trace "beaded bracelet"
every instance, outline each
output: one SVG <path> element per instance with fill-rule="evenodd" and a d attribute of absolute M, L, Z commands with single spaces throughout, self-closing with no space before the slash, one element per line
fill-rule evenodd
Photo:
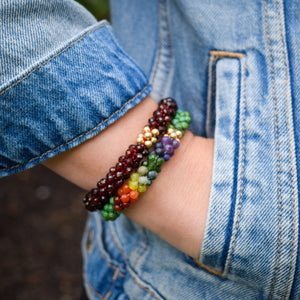
<path fill-rule="evenodd" d="M 159 173 L 164 162 L 169 160 L 174 155 L 174 151 L 180 146 L 180 140 L 184 134 L 190 123 L 191 119 L 188 112 L 178 111 L 169 128 L 166 135 L 162 137 L 161 141 L 155 144 L 155 150 L 148 155 L 147 160 L 143 161 L 141 165 L 137 170 L 137 172 L 131 174 L 129 181 L 120 188 L 118 190 L 118 195 L 109 198 L 109 203 L 104 205 L 103 209 L 100 210 L 105 221 L 114 221 L 121 214 L 124 209 L 128 208 L 131 204 L 136 202 L 139 194 L 146 191 L 147 187 L 151 185 L 152 181 L 156 179 L 158 174 Z"/>
<path fill-rule="evenodd" d="M 167 98 L 160 101 L 158 109 L 154 111 L 153 116 L 148 121 L 150 124 L 144 127 L 143 133 L 139 134 L 137 140 L 137 145 L 130 145 L 123 156 L 120 157 L 116 165 L 110 169 L 105 178 L 103 178 L 97 183 L 97 187 L 88 192 L 83 199 L 83 202 L 86 208 L 90 211 L 101 210 L 110 200 L 110 198 L 116 195 L 117 191 L 129 177 L 132 172 L 139 167 L 139 165 L 143 158 L 147 157 L 149 152 L 148 149 L 158 141 L 161 136 L 165 133 L 170 123 L 173 119 L 177 110 L 177 103 L 171 98 Z"/>

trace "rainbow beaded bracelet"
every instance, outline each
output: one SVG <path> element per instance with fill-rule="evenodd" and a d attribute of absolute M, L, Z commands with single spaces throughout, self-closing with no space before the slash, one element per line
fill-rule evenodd
<path fill-rule="evenodd" d="M 147 157 L 149 148 L 156 143 L 159 139 L 166 131 L 170 123 L 173 119 L 177 110 L 177 103 L 171 98 L 167 98 L 160 101 L 158 109 L 154 111 L 153 116 L 148 120 L 149 125 L 145 126 L 143 132 L 137 137 L 137 145 L 130 145 L 123 156 L 120 157 L 116 165 L 110 169 L 105 178 L 103 178 L 97 183 L 97 187 L 88 192 L 83 199 L 83 202 L 86 208 L 90 211 L 101 210 L 110 200 L 110 198 L 117 194 L 117 191 L 129 177 L 132 172 L 139 167 L 139 165 L 143 158 Z"/>
<path fill-rule="evenodd" d="M 152 181 L 156 179 L 164 162 L 169 160 L 174 154 L 174 150 L 180 147 L 180 139 L 184 134 L 190 123 L 191 119 L 188 112 L 178 111 L 169 128 L 166 135 L 162 137 L 161 141 L 155 144 L 155 150 L 148 155 L 147 160 L 143 161 L 140 167 L 138 168 L 136 173 L 131 174 L 129 181 L 120 188 L 118 190 L 118 195 L 109 198 L 109 203 L 104 205 L 103 209 L 101 209 L 101 213 L 105 221 L 114 221 L 121 214 L 124 209 L 128 208 L 131 204 L 136 202 L 140 194 L 146 191 L 147 187 L 151 185 Z"/>

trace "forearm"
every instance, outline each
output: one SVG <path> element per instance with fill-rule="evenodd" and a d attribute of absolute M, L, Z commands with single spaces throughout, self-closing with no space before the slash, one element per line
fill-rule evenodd
<path fill-rule="evenodd" d="M 179 249 L 194 257 L 199 255 L 207 211 L 212 167 L 213 141 L 193 136 L 190 132 L 186 132 L 180 147 L 172 159 L 165 164 L 156 181 L 148 188 L 146 193 L 139 196 L 139 201 L 126 210 L 125 214 L 133 220 L 154 232 Z M 98 180 L 104 177 L 111 166 L 115 165 L 119 156 L 123 154 L 129 145 L 135 143 L 137 135 L 143 127 L 158 105 L 148 96 L 138 105 L 112 125 L 95 137 L 72 150 L 64 153 L 45 162 L 45 165 L 62 176 L 85 189 L 89 189 L 95 186 Z"/>

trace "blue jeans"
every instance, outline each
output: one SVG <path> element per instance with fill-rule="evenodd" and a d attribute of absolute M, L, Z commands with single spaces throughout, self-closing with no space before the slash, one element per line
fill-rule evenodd
<path fill-rule="evenodd" d="M 111 0 L 112 26 L 103 21 L 99 23 L 77 3 L 70 0 L 59 1 L 5 0 L 0 5 L 1 10 L 2 40 L 0 44 L 1 65 L 0 108 L 0 175 L 4 176 L 31 166 L 78 145 L 102 131 L 144 98 L 150 92 L 155 101 L 167 96 L 175 97 L 181 109 L 189 111 L 192 117 L 191 131 L 195 134 L 215 139 L 213 174 L 205 233 L 200 256 L 196 261 L 166 243 L 154 234 L 123 216 L 113 223 L 105 223 L 97 211 L 89 215 L 82 243 L 84 262 L 84 278 L 86 293 L 92 299 L 300 299 L 299 199 L 299 176 L 300 82 L 298 74 L 299 66 L 299 17 L 297 0 L 238 0 L 195 1 L 173 0 L 145 1 Z"/>

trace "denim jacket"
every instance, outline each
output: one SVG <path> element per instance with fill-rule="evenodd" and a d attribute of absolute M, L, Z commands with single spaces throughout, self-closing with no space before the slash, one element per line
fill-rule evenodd
<path fill-rule="evenodd" d="M 99 133 L 137 104 L 150 92 L 155 101 L 166 96 L 174 97 L 181 108 L 190 112 L 192 117 L 191 131 L 195 134 L 215 139 L 213 174 L 204 239 L 199 260 L 194 260 L 171 246 L 154 234 L 123 216 L 113 223 L 104 223 L 98 213 L 90 213 L 82 242 L 84 265 L 84 283 L 89 299 L 300 299 L 300 268 L 298 187 L 300 168 L 299 131 L 300 127 L 299 34 L 300 30 L 299 0 L 214 0 L 157 0 L 111 0 L 112 26 L 104 20 L 99 23 L 79 4 L 70 0 L 2 0 L 0 6 L 1 40 L 0 47 L 0 175 L 5 176 L 33 166 L 44 160 L 76 146 Z"/>

